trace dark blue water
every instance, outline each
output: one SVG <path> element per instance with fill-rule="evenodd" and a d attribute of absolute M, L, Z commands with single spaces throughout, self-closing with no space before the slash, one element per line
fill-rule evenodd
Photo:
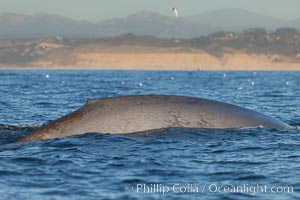
<path fill-rule="evenodd" d="M 60 117 L 81 107 L 88 98 L 110 97 L 124 95 L 149 94 L 170 94 L 202 97 L 235 104 L 259 111 L 286 122 L 294 126 L 300 126 L 300 72 L 294 72 L 221 72 L 149 72 L 113 71 L 18 71 L 2 70 L 0 74 L 0 199 L 162 199 L 300 199 L 300 130 L 246 129 L 220 130 L 204 130 L 172 129 L 136 135 L 101 135 L 92 133 L 67 138 L 25 143 L 14 143 L 17 139 L 34 130 L 43 124 Z"/>

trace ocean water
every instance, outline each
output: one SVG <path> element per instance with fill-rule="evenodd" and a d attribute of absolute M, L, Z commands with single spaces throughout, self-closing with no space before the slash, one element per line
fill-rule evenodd
<path fill-rule="evenodd" d="M 66 138 L 24 143 L 15 143 L 17 139 L 31 132 L 40 126 L 77 109 L 83 105 L 87 98 L 94 98 L 144 94 L 163 94 L 182 95 L 207 98 L 247 107 L 281 120 L 295 127 L 300 126 L 300 72 L 217 72 L 195 71 L 184 72 L 166 71 L 159 72 L 143 71 L 43 71 L 31 70 L 26 71 L 0 70 L 0 199 L 152 199 L 300 199 L 300 130 L 281 130 L 257 128 L 249 129 L 212 130 L 168 129 L 155 132 L 126 135 L 116 135 L 91 133 Z"/>

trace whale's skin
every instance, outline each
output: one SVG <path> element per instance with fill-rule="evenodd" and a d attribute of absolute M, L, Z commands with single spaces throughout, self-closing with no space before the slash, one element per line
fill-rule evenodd
<path fill-rule="evenodd" d="M 93 99 L 88 99 L 85 105 L 76 111 L 71 113 L 40 128 L 19 140 L 21 142 L 58 138 L 87 133 L 91 132 L 98 133 L 125 134 L 159 129 L 180 127 L 185 128 L 225 129 L 232 128 L 259 127 L 282 129 L 290 128 L 290 126 L 280 121 L 254 111 L 241 107 L 217 101 L 200 98 L 165 95 L 143 95 L 139 96 L 129 96 Z"/>

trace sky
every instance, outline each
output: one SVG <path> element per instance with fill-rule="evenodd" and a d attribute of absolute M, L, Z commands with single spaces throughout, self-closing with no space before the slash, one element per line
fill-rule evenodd
<path fill-rule="evenodd" d="M 175 6 L 180 12 L 181 16 L 188 16 L 221 9 L 232 8 L 240 8 L 256 12 L 280 19 L 290 20 L 300 17 L 300 0 L 0 0 L 0 13 L 11 12 L 25 14 L 45 13 L 59 15 L 78 20 L 86 20 L 96 22 L 111 18 L 122 17 L 132 14 L 141 10 L 151 10 L 166 15 L 171 15 L 170 9 Z"/>

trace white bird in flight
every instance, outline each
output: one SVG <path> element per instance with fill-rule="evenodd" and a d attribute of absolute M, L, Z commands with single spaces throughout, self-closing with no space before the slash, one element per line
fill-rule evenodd
<path fill-rule="evenodd" d="M 174 14 L 177 19 L 178 17 L 178 10 L 174 7 L 173 6 L 172 11 Z"/>

